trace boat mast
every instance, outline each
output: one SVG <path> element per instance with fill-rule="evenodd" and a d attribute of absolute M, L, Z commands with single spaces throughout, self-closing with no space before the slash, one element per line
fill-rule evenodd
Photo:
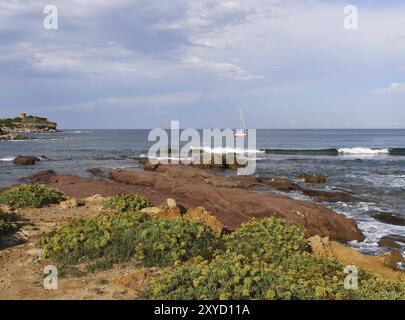
<path fill-rule="evenodd" d="M 240 109 L 240 119 L 241 129 L 243 129 L 243 131 L 246 131 L 246 127 L 242 112 L 242 109 Z"/>

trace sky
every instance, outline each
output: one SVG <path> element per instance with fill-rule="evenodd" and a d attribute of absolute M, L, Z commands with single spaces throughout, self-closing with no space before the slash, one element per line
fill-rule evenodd
<path fill-rule="evenodd" d="M 41 0 L 0 0 L 0 117 L 14 117 L 20 112 L 42 116 L 58 122 L 61 128 L 124 129 L 170 127 L 170 120 L 180 120 L 180 127 L 201 128 L 239 127 L 239 108 L 243 111 L 248 128 L 405 128 L 405 2 L 397 0 L 328 1 L 312 0 Z M 58 10 L 58 30 L 48 30 L 43 27 L 46 5 L 55 5 Z M 358 29 L 346 29 L 344 7 L 355 4 L 358 12 Z"/>

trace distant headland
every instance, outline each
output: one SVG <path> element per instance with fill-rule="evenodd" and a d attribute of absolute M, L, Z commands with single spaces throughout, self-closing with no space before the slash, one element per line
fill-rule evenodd
<path fill-rule="evenodd" d="M 29 136 L 20 134 L 27 133 L 57 132 L 57 123 L 49 121 L 47 118 L 39 117 L 38 116 L 26 115 L 26 113 L 20 113 L 18 117 L 14 118 L 0 118 L 0 140 L 19 140 L 32 139 Z"/>

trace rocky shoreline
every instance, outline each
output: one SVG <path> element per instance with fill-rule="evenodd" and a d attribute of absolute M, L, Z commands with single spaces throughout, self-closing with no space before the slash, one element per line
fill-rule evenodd
<path fill-rule="evenodd" d="M 175 165 L 161 165 L 153 171 L 125 170 L 114 170 L 109 173 L 110 179 L 100 178 L 86 178 L 70 175 L 57 175 L 53 172 L 42 172 L 27 179 L 31 182 L 46 184 L 60 191 L 68 197 L 84 198 L 98 194 L 105 196 L 110 196 L 123 193 L 124 194 L 137 193 L 150 200 L 153 204 L 158 205 L 168 198 L 173 198 L 186 207 L 195 207 L 202 206 L 213 213 L 229 230 L 234 230 L 250 219 L 270 216 L 274 216 L 286 219 L 305 228 L 309 236 L 318 235 L 345 242 L 353 240 L 362 241 L 364 237 L 358 228 L 356 222 L 321 205 L 306 201 L 300 201 L 272 192 L 270 188 L 275 181 L 254 177 L 226 177 L 201 169 L 189 166 Z M 264 187 L 268 188 L 267 192 L 262 192 Z M 258 186 L 261 190 L 257 191 Z"/>
<path fill-rule="evenodd" d="M 41 171 L 24 179 L 23 183 L 29 183 L 35 186 L 45 185 L 62 193 L 65 201 L 36 209 L 24 208 L 10 211 L 21 217 L 15 223 L 18 231 L 14 234 L 3 236 L 1 242 L 6 245 L 0 251 L 0 267 L 6 271 L 6 277 L 0 275 L 0 298 L 43 299 L 96 299 L 101 297 L 109 299 L 122 299 L 130 295 L 138 299 L 154 278 L 159 276 L 159 268 L 135 268 L 126 262 L 111 269 L 78 276 L 69 276 L 60 280 L 60 285 L 67 289 L 52 292 L 30 285 L 41 277 L 43 267 L 51 262 L 44 258 L 41 246 L 43 237 L 78 219 L 95 217 L 106 214 L 105 203 L 110 197 L 136 194 L 148 200 L 148 206 L 139 212 L 163 220 L 198 220 L 209 226 L 219 237 L 236 232 L 256 218 L 276 217 L 303 228 L 307 240 L 311 248 L 308 254 L 315 258 L 329 259 L 368 270 L 387 280 L 402 284 L 405 280 L 405 272 L 397 268 L 404 260 L 395 244 L 402 239 L 391 237 L 383 238 L 381 245 L 393 248 L 391 252 L 377 256 L 367 256 L 344 244 L 352 240 L 363 241 L 364 237 L 356 222 L 321 205 L 316 201 L 354 201 L 352 195 L 341 192 L 320 192 L 309 187 L 322 182 L 324 178 L 302 176 L 303 181 L 311 181 L 310 185 L 303 186 L 281 178 L 268 179 L 252 176 L 223 176 L 212 171 L 191 166 L 177 165 L 161 165 L 151 166 L 145 162 L 145 170 L 115 170 L 107 171 L 97 168 L 87 170 L 94 176 L 88 178 L 72 175 L 60 175 L 51 170 Z M 276 190 L 301 192 L 310 195 L 315 202 L 297 200 L 275 192 Z M 8 212 L 8 207 L 0 204 L 0 211 Z M 0 194 L 14 188 L 0 189 Z"/>

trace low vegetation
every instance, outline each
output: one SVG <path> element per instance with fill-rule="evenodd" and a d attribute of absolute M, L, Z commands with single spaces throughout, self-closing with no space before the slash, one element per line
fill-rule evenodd
<path fill-rule="evenodd" d="M 0 118 L 0 127 L 7 127 L 11 128 L 15 126 L 15 123 L 19 123 L 22 122 L 22 119 L 18 117 L 16 118 Z"/>
<path fill-rule="evenodd" d="M 149 201 L 136 195 L 126 196 L 121 195 L 108 199 L 105 206 L 113 211 L 88 218 L 75 220 L 65 226 L 42 238 L 41 243 L 44 255 L 58 263 L 60 267 L 69 267 L 77 265 L 85 265 L 85 271 L 110 268 L 115 264 L 132 260 L 137 266 L 166 268 L 159 275 L 151 279 L 143 297 L 149 299 L 331 299 L 405 299 L 405 284 L 386 280 L 364 270 L 359 270 L 357 291 L 344 289 L 344 279 L 348 276 L 344 272 L 345 266 L 335 260 L 315 257 L 311 255 L 304 230 L 282 219 L 273 218 L 253 219 L 231 234 L 221 236 L 213 232 L 208 225 L 201 221 L 188 220 L 182 216 L 171 219 L 161 219 L 139 212 L 143 208 L 149 206 Z"/>
<path fill-rule="evenodd" d="M 77 220 L 49 235 L 42 238 L 42 246 L 45 256 L 50 257 L 60 262 L 64 265 L 73 265 L 79 263 L 86 263 L 88 271 L 100 268 L 109 268 L 115 263 L 127 261 L 131 258 L 135 258 L 139 264 L 150 267 L 155 266 L 164 267 L 172 265 L 177 261 L 185 261 L 193 257 L 201 255 L 206 258 L 210 258 L 218 244 L 218 239 L 208 227 L 200 223 L 188 221 L 180 218 L 171 220 L 164 220 L 156 219 L 144 214 L 122 213 L 108 213 L 85 219 Z"/>
<path fill-rule="evenodd" d="M 11 221 L 12 216 L 3 212 L 0 209 L 0 236 L 4 235 L 12 231 L 13 229 L 13 227 Z"/>
<path fill-rule="evenodd" d="M 248 258 L 253 259 L 259 257 L 263 262 L 272 263 L 280 261 L 292 255 L 310 251 L 304 230 L 297 226 L 293 225 L 285 220 L 272 217 L 264 219 L 252 219 L 247 223 L 242 225 L 237 231 L 225 236 L 225 247 L 226 251 L 243 255 Z"/>
<path fill-rule="evenodd" d="M 151 206 L 150 202 L 145 198 L 136 194 L 127 195 L 125 194 L 120 194 L 107 199 L 104 205 L 105 209 L 110 209 L 117 212 L 134 212 L 142 209 Z"/>
<path fill-rule="evenodd" d="M 145 297 L 155 299 L 405 299 L 405 285 L 401 283 L 391 282 L 364 271 L 360 271 L 358 290 L 348 290 L 344 288 L 344 280 L 347 275 L 343 272 L 345 266 L 338 262 L 330 259 L 318 258 L 311 256 L 304 239 L 304 232 L 299 228 L 279 219 L 270 218 L 259 220 L 254 220 L 242 226 L 237 232 L 225 237 L 224 250 L 218 251 L 213 259 L 209 260 L 199 257 L 184 264 L 178 265 L 158 279 L 153 281 L 151 286 Z"/>
<path fill-rule="evenodd" d="M 12 208 L 19 208 L 28 207 L 39 208 L 51 204 L 55 204 L 59 203 L 64 199 L 63 194 L 51 188 L 42 185 L 22 184 L 0 193 L 0 203 L 10 206 Z"/>

